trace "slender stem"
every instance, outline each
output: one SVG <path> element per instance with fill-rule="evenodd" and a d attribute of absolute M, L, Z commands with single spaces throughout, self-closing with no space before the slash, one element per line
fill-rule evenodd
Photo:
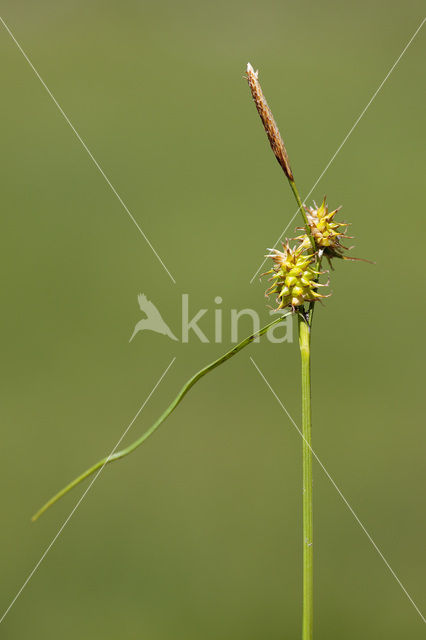
<path fill-rule="evenodd" d="M 299 315 L 299 343 L 301 355 L 302 395 L 302 422 L 303 444 L 303 611 L 302 640 L 312 640 L 313 634 L 313 506 L 312 483 L 312 460 L 311 437 L 311 393 L 310 370 L 310 327 L 304 316 Z"/>
<path fill-rule="evenodd" d="M 302 640 L 312 640 L 313 636 L 313 508 L 312 475 L 311 422 L 311 392 L 310 369 L 310 335 L 315 305 L 314 301 L 310 303 L 306 316 L 303 306 L 298 318 L 299 336 L 299 342 L 301 357 L 302 407 L 302 422 L 303 444 L 302 454 L 303 476 L 303 601 L 302 624 Z M 313 253 L 318 250 L 294 179 L 288 179 L 304 222 L 305 229 L 310 241 Z M 320 271 L 321 259 L 317 254 L 316 261 L 316 270 Z"/>
<path fill-rule="evenodd" d="M 312 249 L 314 253 L 317 251 L 316 243 L 310 227 L 302 201 L 294 179 L 288 178 L 290 186 L 292 190 L 294 195 L 304 222 L 305 229 L 310 241 Z M 312 323 L 315 306 L 315 300 L 310 303 L 308 315 L 309 321 L 309 325 L 312 326 Z M 315 266 L 315 271 L 320 271 L 321 265 L 321 257 L 317 254 Z M 318 281 L 319 277 L 318 275 L 315 281 Z"/>
<path fill-rule="evenodd" d="M 311 422 L 311 392 L 310 369 L 310 336 L 315 306 L 315 300 L 310 303 L 306 316 L 303 306 L 298 320 L 299 332 L 299 342 L 301 358 L 302 406 L 302 415 L 303 451 L 302 455 L 303 473 L 303 601 L 302 624 L 302 640 L 312 640 L 313 636 L 313 508 L 312 475 Z M 314 238 L 294 179 L 288 179 L 304 222 L 305 229 L 310 241 L 313 253 L 317 251 L 316 243 Z M 319 272 L 321 264 L 321 258 L 317 253 L 315 269 Z"/>
<path fill-rule="evenodd" d="M 316 247 L 315 240 L 312 234 L 311 228 L 310 228 L 304 207 L 298 190 L 296 184 L 294 180 L 289 178 L 289 183 L 294 195 L 304 222 L 305 229 L 310 241 L 313 252 L 316 252 Z"/>
<path fill-rule="evenodd" d="M 257 338 L 263 335 L 273 326 L 280 322 L 292 312 L 290 312 L 277 318 L 264 327 L 255 332 L 222 356 L 199 371 L 185 384 L 175 398 L 155 423 L 136 440 L 124 449 L 113 453 L 103 458 L 96 463 L 77 477 L 56 494 L 37 511 L 32 518 L 32 522 L 36 520 L 50 507 L 71 490 L 87 478 L 106 465 L 122 458 L 128 455 L 145 442 L 158 428 L 180 403 L 184 397 L 195 383 L 208 373 L 235 355 L 246 346 L 250 344 Z"/>

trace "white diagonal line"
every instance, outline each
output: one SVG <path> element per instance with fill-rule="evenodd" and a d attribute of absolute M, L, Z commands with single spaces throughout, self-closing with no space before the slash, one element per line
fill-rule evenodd
<path fill-rule="evenodd" d="M 111 457 L 115 452 L 122 441 L 142 411 L 176 359 L 176 356 L 171 361 L 160 377 L 151 391 L 129 424 L 112 450 L 105 462 L 94 476 L 90 483 L 67 517 L 58 531 L 45 550 L 41 557 L 25 580 L 23 584 L 5 611 L 0 619 L 1 624 L 27 585 L 31 579 L 70 520 L 96 481 Z"/>
<path fill-rule="evenodd" d="M 391 573 L 417 612 L 426 624 L 426 620 L 422 613 L 396 574 L 356 513 L 344 495 L 315 452 L 305 438 L 301 430 L 297 425 L 276 393 L 269 382 L 252 357 L 250 355 L 250 360 L 283 410 L 306 444 L 307 444 L 313 455 L 328 478 L 359 525 Z"/>
<path fill-rule="evenodd" d="M 6 30 L 29 65 L 50 97 L 65 120 L 83 147 L 98 170 L 128 215 L 158 260 L 174 284 L 177 283 L 158 253 L 132 214 L 123 200 L 86 144 L 72 123 L 39 73 L 2 17 L 0 15 L 0 20 Z"/>
<path fill-rule="evenodd" d="M 385 77 L 376 90 L 352 126 L 335 152 L 332 156 L 322 172 L 315 182 L 313 186 L 303 199 L 303 203 L 308 199 L 339 153 L 349 138 L 384 85 L 421 29 L 426 19 L 425 17 L 407 43 L 402 51 L 389 70 Z M 272 249 L 276 247 L 299 212 L 298 208 L 272 247 Z M 249 283 L 252 284 L 257 275 L 265 263 L 267 259 L 266 257 L 255 273 Z"/>

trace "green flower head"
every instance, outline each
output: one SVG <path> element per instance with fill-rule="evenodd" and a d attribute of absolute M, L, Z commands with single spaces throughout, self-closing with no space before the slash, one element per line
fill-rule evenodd
<path fill-rule="evenodd" d="M 305 206 L 306 214 L 309 226 L 317 247 L 327 258 L 343 258 L 343 252 L 346 248 L 340 243 L 340 239 L 351 237 L 344 234 L 348 223 L 335 223 L 334 217 L 341 207 L 329 212 L 326 202 L 325 196 L 322 203 L 319 207 L 315 204 L 314 208 Z M 296 238 L 301 241 L 304 248 L 308 248 L 309 244 L 309 239 L 304 235 Z"/>
<path fill-rule="evenodd" d="M 270 252 L 266 257 L 273 259 L 275 265 L 267 274 L 273 273 L 270 279 L 273 283 L 266 292 L 266 297 L 272 293 L 277 295 L 276 300 L 278 304 L 277 309 L 282 309 L 286 307 L 290 307 L 294 310 L 305 303 L 326 297 L 318 293 L 316 289 L 322 285 L 315 281 L 320 273 L 312 268 L 315 258 L 313 254 L 306 254 L 303 245 L 291 248 L 287 239 L 282 252 L 275 249 L 270 249 Z"/>

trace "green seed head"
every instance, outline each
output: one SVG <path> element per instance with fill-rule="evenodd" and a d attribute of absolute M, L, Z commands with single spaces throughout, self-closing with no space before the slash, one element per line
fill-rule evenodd
<path fill-rule="evenodd" d="M 340 207 L 330 212 L 326 204 L 325 196 L 322 204 L 318 207 L 315 203 L 315 207 L 305 207 L 308 223 L 318 249 L 322 249 L 325 256 L 329 258 L 335 257 L 342 258 L 345 247 L 340 242 L 341 238 L 350 237 L 344 234 L 348 225 L 345 223 L 337 223 L 333 220 Z M 305 234 L 297 238 L 307 250 L 310 245 L 309 239 Z"/>
<path fill-rule="evenodd" d="M 294 310 L 306 302 L 314 301 L 320 298 L 326 297 L 317 293 L 316 289 L 319 285 L 316 281 L 316 273 L 311 266 L 315 260 L 314 255 L 306 253 L 303 244 L 291 248 L 287 239 L 282 252 L 275 249 L 270 249 L 271 253 L 266 256 L 273 259 L 274 263 L 274 267 L 266 273 L 272 274 L 271 279 L 273 283 L 266 293 L 268 297 L 271 293 L 277 295 L 276 300 L 278 305 L 277 309 L 282 309 L 286 307 L 290 307 Z"/>

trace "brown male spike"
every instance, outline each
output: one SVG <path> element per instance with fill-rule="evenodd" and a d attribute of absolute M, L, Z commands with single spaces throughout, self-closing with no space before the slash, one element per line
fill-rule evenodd
<path fill-rule="evenodd" d="M 255 71 L 249 62 L 247 65 L 247 80 L 258 112 L 266 132 L 272 149 L 279 163 L 288 179 L 292 181 L 294 180 L 286 149 L 278 128 L 271 111 L 263 94 L 258 78 L 258 71 Z"/>

